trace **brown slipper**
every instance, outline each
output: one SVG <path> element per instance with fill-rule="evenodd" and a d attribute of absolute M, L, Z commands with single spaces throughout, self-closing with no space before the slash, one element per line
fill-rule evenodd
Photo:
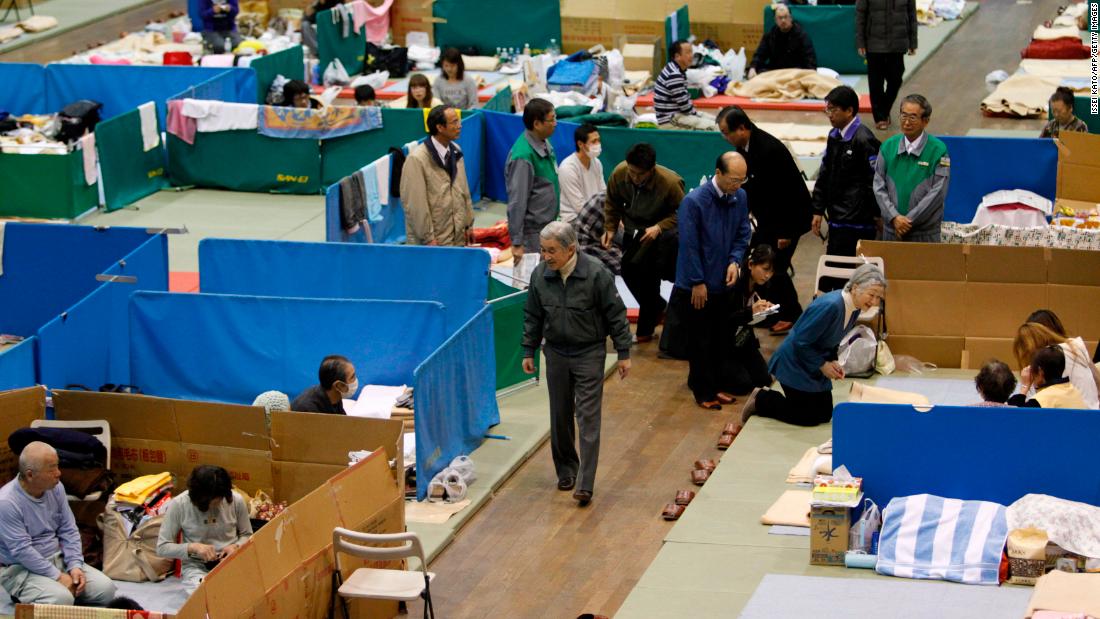
<path fill-rule="evenodd" d="M 727 450 L 732 444 L 736 437 L 736 435 L 728 433 L 722 433 L 715 447 L 720 450 Z"/>
<path fill-rule="evenodd" d="M 697 405 L 702 408 L 708 410 L 717 411 L 721 410 L 721 403 L 717 400 L 711 400 L 713 401 L 697 402 Z"/>
<path fill-rule="evenodd" d="M 735 422 L 730 422 L 725 425 L 722 431 L 723 434 L 731 434 L 735 436 L 741 431 L 742 425 Z"/>
<path fill-rule="evenodd" d="M 694 470 L 705 470 L 709 472 L 713 472 L 717 466 L 713 459 L 699 459 L 694 464 Z"/>
<path fill-rule="evenodd" d="M 673 503 L 668 503 L 664 508 L 662 515 L 663 519 L 669 521 L 673 521 L 678 519 L 682 515 L 685 510 L 684 506 Z"/>
<path fill-rule="evenodd" d="M 692 482 L 696 485 L 702 486 L 709 478 L 711 474 L 710 471 L 704 470 L 693 470 L 691 474 Z"/>
<path fill-rule="evenodd" d="M 696 495 L 693 491 L 687 490 L 681 490 L 676 493 L 674 501 L 676 505 L 685 506 L 689 504 L 693 500 Z"/>
<path fill-rule="evenodd" d="M 716 394 L 716 398 L 719 403 L 723 405 L 728 405 L 733 403 L 737 400 L 733 395 L 726 392 L 720 392 Z"/>

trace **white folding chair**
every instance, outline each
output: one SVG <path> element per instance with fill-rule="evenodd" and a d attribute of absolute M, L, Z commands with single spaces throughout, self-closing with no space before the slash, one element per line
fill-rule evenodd
<path fill-rule="evenodd" d="M 97 438 L 104 446 L 106 450 L 106 467 L 109 471 L 111 467 L 111 435 L 109 422 L 105 420 L 81 420 L 73 421 L 37 419 L 32 421 L 30 427 L 35 428 L 42 427 L 71 429 L 84 432 Z"/>
<path fill-rule="evenodd" d="M 335 577 L 339 583 L 335 591 L 340 596 L 345 618 L 349 618 L 347 598 L 362 598 L 405 601 L 412 601 L 422 597 L 424 601 L 424 618 L 435 617 L 430 592 L 430 581 L 434 579 L 434 574 L 426 570 L 426 561 L 422 545 L 416 533 L 375 534 L 361 533 L 336 526 L 333 532 L 333 549 L 335 557 Z M 388 561 L 416 556 L 420 562 L 420 572 L 394 569 L 358 568 L 344 581 L 342 577 L 340 557 L 341 553 L 373 561 Z M 381 544 L 393 544 L 399 542 L 397 546 L 377 546 Z"/>

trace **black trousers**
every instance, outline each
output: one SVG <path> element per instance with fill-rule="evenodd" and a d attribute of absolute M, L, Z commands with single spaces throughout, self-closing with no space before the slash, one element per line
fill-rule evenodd
<path fill-rule="evenodd" d="M 833 404 L 831 391 L 815 392 L 801 391 L 782 384 L 783 393 L 771 390 L 763 391 L 757 396 L 755 415 L 763 417 L 769 417 L 789 424 L 801 426 L 815 426 L 831 421 Z"/>
<path fill-rule="evenodd" d="M 769 386 L 773 381 L 766 362 L 757 347 L 746 347 L 741 349 L 735 348 L 729 352 L 726 359 L 723 375 L 720 380 L 725 388 L 724 390 L 737 395 L 747 395 L 753 388 Z"/>
<path fill-rule="evenodd" d="M 871 104 L 873 117 L 876 122 L 890 120 L 892 109 L 902 84 L 905 67 L 904 62 L 904 53 L 874 53 L 868 52 L 866 55 Z"/>
<path fill-rule="evenodd" d="M 661 281 L 656 248 L 652 247 L 637 260 L 629 258 L 625 251 L 621 271 L 624 282 L 639 305 L 639 314 L 636 327 L 636 336 L 652 336 L 668 303 L 660 295 Z"/>
<path fill-rule="evenodd" d="M 719 391 L 723 391 L 722 376 L 724 367 L 723 350 L 727 350 L 732 338 L 729 325 L 725 320 L 728 316 L 729 295 L 709 293 L 707 302 L 701 310 L 691 306 L 691 291 L 675 287 L 671 296 L 671 301 L 687 332 L 689 369 L 688 384 L 697 402 L 714 401 Z"/>

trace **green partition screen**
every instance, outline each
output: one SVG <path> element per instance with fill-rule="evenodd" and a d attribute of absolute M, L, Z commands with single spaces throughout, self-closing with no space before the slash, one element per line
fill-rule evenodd
<path fill-rule="evenodd" d="M 350 76 L 362 73 L 366 49 L 366 28 L 361 29 L 358 35 L 349 25 L 347 38 L 343 36 L 344 28 L 343 22 L 333 23 L 330 10 L 319 11 L 316 16 L 318 56 L 321 73 L 325 70 L 334 58 L 339 58 Z"/>
<path fill-rule="evenodd" d="M 539 373 L 540 359 L 536 357 L 536 373 L 532 375 L 526 374 L 522 369 L 523 352 L 520 346 L 522 341 L 524 316 L 524 307 L 527 297 L 526 291 L 518 290 L 491 277 L 489 283 L 489 300 L 494 322 L 494 342 L 496 359 L 497 391 L 537 377 Z"/>
<path fill-rule="evenodd" d="M 483 55 L 495 53 L 495 47 L 512 47 L 521 49 L 527 44 L 533 49 L 544 49 L 553 38 L 561 45 L 561 21 L 559 0 L 479 0 L 474 3 L 469 0 L 435 0 L 432 4 L 434 17 L 445 20 L 435 24 L 435 44 L 440 47 L 477 47 Z M 476 3 L 476 10 L 470 9 Z"/>
<path fill-rule="evenodd" d="M 256 58 L 249 66 L 255 71 L 257 84 L 257 103 L 264 104 L 268 90 L 278 75 L 282 75 L 288 79 L 295 79 L 302 80 L 305 75 L 303 49 L 299 44 L 285 50 Z"/>
<path fill-rule="evenodd" d="M 98 205 L 98 185 L 94 183 L 90 185 L 86 184 L 83 166 L 83 153 L 79 150 L 64 155 L 0 153 L 0 216 L 59 219 L 72 219 Z"/>
<path fill-rule="evenodd" d="M 790 7 L 793 19 L 800 24 L 810 37 L 816 53 L 818 66 L 832 69 L 841 74 L 867 74 L 865 60 L 859 55 L 855 45 L 855 5 L 795 5 Z M 769 32 L 774 24 L 774 12 L 770 5 L 764 7 L 764 33 Z"/>
<path fill-rule="evenodd" d="M 321 190 L 320 141 L 308 139 L 283 139 L 264 136 L 252 129 L 208 133 L 196 132 L 194 145 L 190 145 L 173 135 L 168 135 L 168 152 L 171 181 L 174 185 L 189 185 L 224 188 L 235 191 L 304 194 L 318 194 Z"/>
<path fill-rule="evenodd" d="M 146 153 L 142 139 L 140 114 L 136 109 L 99 123 L 95 130 L 104 194 L 105 208 L 109 211 L 120 209 L 160 190 L 166 183 L 164 147 L 160 144 Z"/>

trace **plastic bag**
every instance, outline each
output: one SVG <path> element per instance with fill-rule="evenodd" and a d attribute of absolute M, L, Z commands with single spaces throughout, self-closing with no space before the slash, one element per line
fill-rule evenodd
<path fill-rule="evenodd" d="M 884 375 L 888 375 L 894 372 L 896 368 L 894 358 L 885 340 L 881 340 L 877 344 L 875 363 L 875 371 Z"/>
<path fill-rule="evenodd" d="M 621 87 L 625 77 L 625 69 L 624 60 L 621 52 L 617 49 L 613 49 L 605 54 L 607 60 L 608 74 L 608 84 L 615 89 Z"/>
<path fill-rule="evenodd" d="M 860 517 L 851 527 L 849 536 L 849 550 L 870 554 L 876 554 L 877 548 L 877 535 L 881 527 L 882 521 L 879 507 L 870 499 L 865 499 L 862 513 Z"/>
<path fill-rule="evenodd" d="M 874 370 L 877 351 L 877 340 L 872 330 L 864 325 L 857 325 L 844 336 L 838 350 L 838 362 L 842 366 L 846 376 L 858 377 L 863 376 L 869 376 Z"/>
<path fill-rule="evenodd" d="M 324 86 L 337 85 L 347 85 L 351 80 L 349 75 L 339 58 L 334 58 L 325 69 L 322 78 L 322 82 Z"/>
<path fill-rule="evenodd" d="M 732 82 L 737 82 L 744 79 L 747 63 L 747 59 L 744 47 L 741 47 L 738 51 L 728 50 L 724 56 L 722 66 Z"/>
<path fill-rule="evenodd" d="M 934 370 L 939 368 L 935 364 L 924 362 L 910 355 L 894 355 L 895 371 L 902 372 L 907 372 L 917 374 L 922 374 L 926 371 Z"/>
<path fill-rule="evenodd" d="M 389 71 L 379 71 L 365 75 L 361 75 L 354 78 L 349 85 L 352 89 L 362 85 L 369 85 L 377 91 L 384 88 L 389 79 Z"/>

